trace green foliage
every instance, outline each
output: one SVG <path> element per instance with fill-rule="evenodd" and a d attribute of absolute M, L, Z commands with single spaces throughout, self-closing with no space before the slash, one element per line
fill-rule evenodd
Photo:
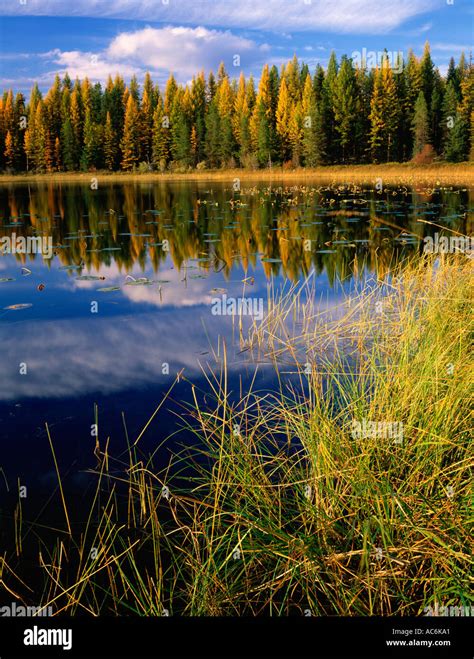
<path fill-rule="evenodd" d="M 414 143 L 413 150 L 413 158 L 422 151 L 424 146 L 429 143 L 429 139 L 430 135 L 428 113 L 426 101 L 423 93 L 421 90 L 415 104 L 415 108 L 414 117 L 412 123 L 413 139 Z"/>

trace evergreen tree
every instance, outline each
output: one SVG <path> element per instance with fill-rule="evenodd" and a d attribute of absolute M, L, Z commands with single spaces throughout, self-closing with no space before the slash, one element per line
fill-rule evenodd
<path fill-rule="evenodd" d="M 458 114 L 454 123 L 453 127 L 450 131 L 444 147 L 444 155 L 447 161 L 452 162 L 460 162 L 467 159 L 467 149 L 469 134 L 469 129 L 462 115 Z"/>
<path fill-rule="evenodd" d="M 75 142 L 75 137 L 70 118 L 66 117 L 62 124 L 60 141 L 62 149 L 62 163 L 64 168 L 68 171 L 73 171 L 76 166 L 76 158 L 77 146 Z"/>
<path fill-rule="evenodd" d="M 154 115 L 153 127 L 152 159 L 155 166 L 162 170 L 167 166 L 170 156 L 170 129 L 169 118 L 165 115 L 163 103 L 161 99 L 159 99 Z"/>
<path fill-rule="evenodd" d="M 195 139 L 196 143 L 194 156 L 197 163 L 203 161 L 205 157 L 204 147 L 205 139 L 205 125 L 206 103 L 206 86 L 204 73 L 202 70 L 199 75 L 193 79 L 191 87 L 192 111 L 192 121 L 195 132 Z"/>
<path fill-rule="evenodd" d="M 420 70 L 422 89 L 427 106 L 428 112 L 431 106 L 431 102 L 435 79 L 435 75 L 434 66 L 431 57 L 430 50 L 430 46 L 428 42 L 426 42 L 420 64 Z"/>
<path fill-rule="evenodd" d="M 182 90 L 178 90 L 174 97 L 173 105 L 171 113 L 171 154 L 173 160 L 187 166 L 190 162 L 190 127 L 185 112 L 184 94 Z"/>
<path fill-rule="evenodd" d="M 122 170 L 128 170 L 132 169 L 137 165 L 139 157 L 138 149 L 139 147 L 138 139 L 139 135 L 139 128 L 138 109 L 137 104 L 133 96 L 129 93 L 126 109 L 123 136 L 121 142 L 121 152 L 122 156 L 121 163 Z"/>
<path fill-rule="evenodd" d="M 325 141 L 327 145 L 327 157 L 329 162 L 336 162 L 339 158 L 339 150 L 338 133 L 336 130 L 336 124 L 333 107 L 334 87 L 337 76 L 338 69 L 337 60 L 334 51 L 332 51 L 330 57 L 326 74 L 323 85 L 323 94 L 324 98 L 320 106 L 324 112 L 324 116 L 323 120 L 325 128 Z"/>
<path fill-rule="evenodd" d="M 205 149 L 206 157 L 211 167 L 218 167 L 220 163 L 220 123 L 217 105 L 215 97 L 214 97 L 209 106 L 208 112 L 205 119 L 206 128 Z"/>
<path fill-rule="evenodd" d="M 305 166 L 312 167 L 318 166 L 323 162 L 325 146 L 323 142 L 324 136 L 324 132 L 321 120 L 321 115 L 318 111 L 316 100 L 316 95 L 311 77 L 308 73 L 304 87 L 302 102 L 303 127 L 302 150 Z"/>
<path fill-rule="evenodd" d="M 12 135 L 9 129 L 6 134 L 4 155 L 5 159 L 5 164 L 7 168 L 12 169 L 14 165 L 15 161 L 15 157 L 14 140 Z"/>
<path fill-rule="evenodd" d="M 234 106 L 234 97 L 228 77 L 222 64 L 218 77 L 219 81 L 215 98 L 216 99 L 219 115 L 219 119 L 221 134 L 220 157 L 221 163 L 225 166 L 231 164 L 234 154 L 236 146 L 232 126 L 232 114 Z"/>
<path fill-rule="evenodd" d="M 284 162 L 290 159 L 291 155 L 290 128 L 290 121 L 295 109 L 291 102 L 286 80 L 287 80 L 286 76 L 283 76 L 281 81 L 277 108 L 276 113 L 276 130 L 279 137 L 282 158 Z"/>
<path fill-rule="evenodd" d="M 49 144 L 49 139 L 46 114 L 46 109 L 43 101 L 41 100 L 37 103 L 34 121 L 31 127 L 32 151 L 32 163 L 35 169 L 39 171 L 47 170 L 51 171 L 53 166 L 51 150 L 48 148 Z"/>
<path fill-rule="evenodd" d="M 420 91 L 419 95 L 415 104 L 415 109 L 412 123 L 413 139 L 413 157 L 414 157 L 421 152 L 425 145 L 429 143 L 430 134 L 429 129 L 429 122 L 427 106 L 423 91 Z"/>
<path fill-rule="evenodd" d="M 378 162 L 382 160 L 389 161 L 391 157 L 396 151 L 395 140 L 397 133 L 399 109 L 398 109 L 396 85 L 393 76 L 392 70 L 387 58 L 383 58 L 381 68 L 376 71 L 373 95 L 372 97 L 370 119 L 371 123 L 370 136 L 370 148 L 373 161 Z"/>
<path fill-rule="evenodd" d="M 352 63 L 346 56 L 343 56 L 339 70 L 334 81 L 332 98 L 335 123 L 335 127 L 340 137 L 340 145 L 342 149 L 342 161 L 344 162 L 348 151 L 353 149 L 353 143 L 354 129 L 356 117 L 356 78 Z"/>
<path fill-rule="evenodd" d="M 272 162 L 272 151 L 274 144 L 271 119 L 272 109 L 272 100 L 270 84 L 270 77 L 268 65 L 264 65 L 262 72 L 257 95 L 253 109 L 250 124 L 250 132 L 253 149 L 257 157 L 257 161 L 261 166 L 266 165 Z"/>
<path fill-rule="evenodd" d="M 107 111 L 104 133 L 104 159 L 105 165 L 108 170 L 114 170 L 116 166 L 117 154 L 118 151 L 115 132 L 113 129 L 110 111 Z"/>
<path fill-rule="evenodd" d="M 62 169 L 61 148 L 59 136 L 55 138 L 54 149 L 54 167 L 56 171 L 60 171 Z"/>
<path fill-rule="evenodd" d="M 150 90 L 150 85 L 148 81 L 144 88 L 139 118 L 140 146 L 140 160 L 149 163 L 152 159 L 152 139 L 153 125 L 154 103 L 154 98 L 153 89 Z"/>
<path fill-rule="evenodd" d="M 255 109 L 256 120 L 255 124 L 257 128 L 256 141 L 256 153 L 258 162 L 261 167 L 271 163 L 271 153 L 272 147 L 271 130 L 267 114 L 267 110 L 263 98 L 260 98 L 257 102 Z"/>

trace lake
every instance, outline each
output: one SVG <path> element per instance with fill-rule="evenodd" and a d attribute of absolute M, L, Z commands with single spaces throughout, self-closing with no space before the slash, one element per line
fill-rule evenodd
<path fill-rule="evenodd" d="M 145 446 L 152 450 L 172 434 L 163 456 L 164 462 L 173 443 L 182 440 L 174 412 L 191 400 L 191 382 L 206 391 L 205 372 L 220 365 L 225 351 L 232 387 L 245 389 L 258 364 L 257 388 L 270 391 L 275 384 L 274 368 L 263 358 L 256 359 L 245 347 L 245 330 L 264 313 L 270 287 L 300 285 L 312 272 L 320 305 L 335 305 L 355 288 L 388 274 L 397 262 L 422 251 L 424 237 L 438 231 L 435 224 L 468 234 L 472 195 L 465 189 L 412 190 L 407 188 L 365 189 L 357 186 L 259 185 L 235 190 L 231 183 L 199 182 L 100 184 L 97 189 L 77 184 L 13 184 L 0 186 L 0 239 L 7 238 L 0 260 L 0 324 L 2 355 L 0 410 L 3 473 L 10 487 L 19 479 L 47 492 L 57 482 L 45 425 L 47 421 L 63 474 L 67 474 L 71 487 L 81 488 L 83 470 L 94 463 L 94 424 L 98 421 L 100 436 L 110 438 L 110 452 L 123 448 L 125 424 L 130 439 L 137 437 L 178 374 L 181 375 L 163 409 L 146 431 Z M 42 238 L 52 254 L 21 254 L 22 245 L 38 245 L 27 238 Z M 242 316 L 235 313 L 243 303 Z"/>

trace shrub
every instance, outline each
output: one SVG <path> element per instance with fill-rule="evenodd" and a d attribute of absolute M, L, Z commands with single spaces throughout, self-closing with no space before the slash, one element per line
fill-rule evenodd
<path fill-rule="evenodd" d="M 436 154 L 431 144 L 425 144 L 420 152 L 413 157 L 412 162 L 415 164 L 431 164 L 436 156 Z"/>

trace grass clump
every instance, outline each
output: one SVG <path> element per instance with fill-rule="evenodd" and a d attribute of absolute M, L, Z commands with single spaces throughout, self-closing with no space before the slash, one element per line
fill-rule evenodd
<path fill-rule="evenodd" d="M 231 391 L 225 357 L 216 372 L 207 373 L 206 405 L 198 389 L 179 420 L 177 434 L 186 433 L 188 447 L 174 456 L 166 470 L 153 467 L 154 457 L 141 456 L 139 441 L 129 441 L 128 454 L 114 461 L 98 441 L 97 487 L 87 525 L 77 529 L 69 523 L 46 540 L 41 528 L 22 523 L 37 539 L 44 586 L 40 598 L 43 606 L 54 604 L 56 611 L 149 615 L 172 613 L 188 615 L 301 615 L 308 609 L 314 615 L 421 615 L 426 606 L 472 605 L 472 429 L 472 261 L 457 255 L 434 260 L 428 256 L 404 265 L 384 281 L 370 282 L 357 294 L 326 310 L 315 304 L 314 280 L 309 279 L 304 286 L 270 294 L 268 314 L 242 338 L 249 356 L 273 362 L 280 384 L 274 392 Z M 12 566 L 3 559 L 4 584 L 21 596 L 21 550 Z"/>

